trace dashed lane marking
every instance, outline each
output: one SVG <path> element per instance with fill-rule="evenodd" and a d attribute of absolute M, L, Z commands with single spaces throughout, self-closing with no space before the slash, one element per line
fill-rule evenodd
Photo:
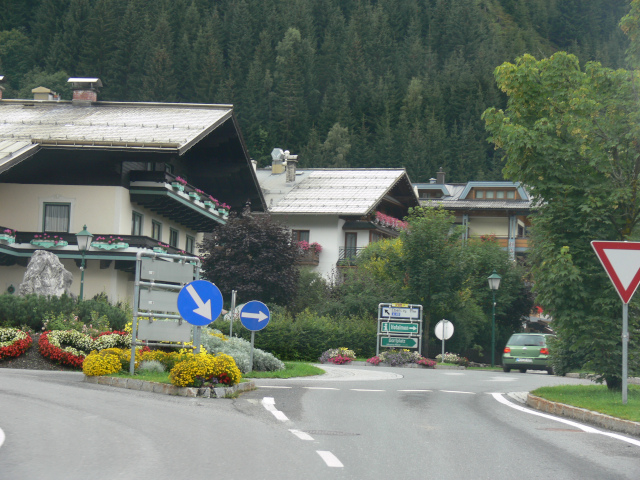
<path fill-rule="evenodd" d="M 266 410 L 272 413 L 277 420 L 285 422 L 289 420 L 284 413 L 280 411 L 275 408 L 275 401 L 273 397 L 263 397 L 262 404 Z"/>
<path fill-rule="evenodd" d="M 433 390 L 396 390 L 399 392 L 410 392 L 419 393 L 426 392 L 430 392 Z"/>
<path fill-rule="evenodd" d="M 454 393 L 465 394 L 469 394 L 473 395 L 476 393 L 474 392 L 458 391 L 440 390 L 441 392 L 448 393 Z"/>
<path fill-rule="evenodd" d="M 344 467 L 344 466 L 335 455 L 328 451 L 317 451 L 317 452 L 324 461 L 325 462 L 327 466 L 337 468 Z"/>
<path fill-rule="evenodd" d="M 299 438 L 299 439 L 307 441 L 312 441 L 315 439 L 305 432 L 298 430 L 294 429 L 290 429 L 288 430 Z"/>
<path fill-rule="evenodd" d="M 2 429 L 0 429 L 0 448 L 4 442 L 5 438 L 6 438 L 4 433 Z"/>
<path fill-rule="evenodd" d="M 263 388 L 282 389 L 290 389 L 294 387 L 288 386 L 284 386 L 266 385 L 259 385 L 258 388 Z"/>
<path fill-rule="evenodd" d="M 379 389 L 350 389 L 351 391 L 366 392 L 384 392 L 387 390 Z"/>
<path fill-rule="evenodd" d="M 340 390 L 340 389 L 332 387 L 303 387 L 303 388 L 311 390 L 332 390 L 336 391 Z"/>

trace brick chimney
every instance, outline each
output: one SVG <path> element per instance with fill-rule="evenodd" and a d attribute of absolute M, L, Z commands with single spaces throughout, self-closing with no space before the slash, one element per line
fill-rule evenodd
<path fill-rule="evenodd" d="M 289 183 L 295 182 L 296 176 L 296 172 L 298 160 L 298 155 L 288 155 L 286 162 L 286 182 Z"/>
<path fill-rule="evenodd" d="M 72 99 L 73 103 L 84 104 L 89 104 L 97 101 L 97 94 L 103 85 L 99 78 L 83 78 L 73 77 L 68 79 L 68 83 L 71 83 L 71 87 L 73 91 L 73 97 Z"/>
<path fill-rule="evenodd" d="M 439 170 L 437 173 L 437 179 L 436 183 L 440 185 L 444 185 L 445 183 L 445 172 L 444 172 L 442 167 L 441 166 Z"/>

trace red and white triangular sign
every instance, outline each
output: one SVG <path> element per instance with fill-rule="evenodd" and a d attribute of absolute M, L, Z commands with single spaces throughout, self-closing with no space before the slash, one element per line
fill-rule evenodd
<path fill-rule="evenodd" d="M 608 241 L 592 241 L 591 244 L 623 302 L 627 305 L 634 294 L 640 283 L 640 242 Z"/>

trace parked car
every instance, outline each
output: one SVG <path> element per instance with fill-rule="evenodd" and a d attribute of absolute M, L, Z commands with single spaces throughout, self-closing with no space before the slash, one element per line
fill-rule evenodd
<path fill-rule="evenodd" d="M 549 374 L 553 374 L 553 369 L 549 362 L 548 356 L 549 352 L 546 342 L 548 337 L 553 336 L 549 334 L 531 333 L 516 333 L 511 336 L 506 345 L 502 357 L 502 364 L 504 372 L 509 372 L 512 368 L 518 370 L 523 373 L 527 370 L 546 370 Z"/>

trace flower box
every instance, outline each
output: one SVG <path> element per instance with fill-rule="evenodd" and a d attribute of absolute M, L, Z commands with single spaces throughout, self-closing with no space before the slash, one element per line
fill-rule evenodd
<path fill-rule="evenodd" d="M 38 246 L 45 248 L 47 248 L 64 247 L 68 245 L 68 242 L 63 240 L 42 240 L 34 239 L 29 242 L 33 245 Z"/>
<path fill-rule="evenodd" d="M 112 243 L 100 242 L 92 242 L 91 245 L 94 248 L 104 250 L 109 250 L 124 249 L 129 247 L 129 244 L 125 242 L 116 242 Z"/>
<path fill-rule="evenodd" d="M 174 189 L 183 192 L 184 190 L 184 185 L 178 182 L 172 182 L 171 185 Z"/>
<path fill-rule="evenodd" d="M 219 208 L 218 211 L 221 215 L 226 216 L 228 216 L 229 212 L 229 211 L 223 208 Z"/>
<path fill-rule="evenodd" d="M 15 236 L 14 236 L 7 234 L 0 234 L 0 243 L 7 244 L 11 244 L 15 243 Z"/>
<path fill-rule="evenodd" d="M 190 198 L 195 201 L 199 201 L 201 197 L 198 193 L 194 192 L 190 192 L 189 195 Z"/>
<path fill-rule="evenodd" d="M 154 247 L 153 250 L 156 253 L 167 253 L 167 249 L 162 247 Z"/>

